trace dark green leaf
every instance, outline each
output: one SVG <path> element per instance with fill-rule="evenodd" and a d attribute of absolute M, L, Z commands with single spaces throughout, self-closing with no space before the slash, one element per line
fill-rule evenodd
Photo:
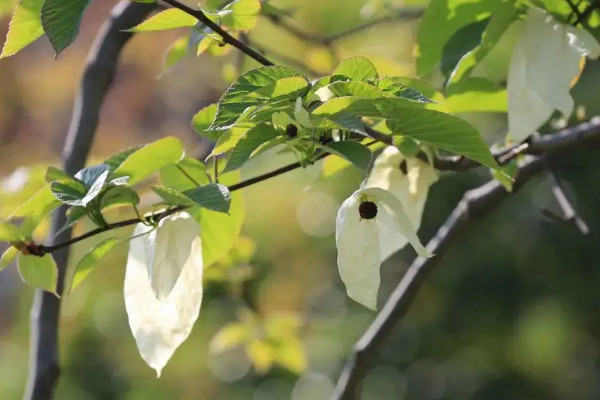
<path fill-rule="evenodd" d="M 79 31 L 81 20 L 91 0 L 45 0 L 40 15 L 44 31 L 48 37 L 57 55 L 74 41 Z"/>
<path fill-rule="evenodd" d="M 139 204 L 140 200 L 139 196 L 134 190 L 129 187 L 125 186 L 114 186 L 116 187 L 109 188 L 102 197 L 101 204 L 101 210 L 115 205 L 135 205 Z"/>
<path fill-rule="evenodd" d="M 219 102 L 218 110 L 214 120 L 209 129 L 225 129 L 231 127 L 237 120 L 242 113 L 250 106 L 261 104 L 264 100 L 248 97 L 248 94 L 273 83 L 282 78 L 295 77 L 304 77 L 301 73 L 292 68 L 276 66 L 268 66 L 254 69 L 247 72 L 240 76 L 228 89 Z"/>
<path fill-rule="evenodd" d="M 79 180 L 84 183 L 87 187 L 91 187 L 100 177 L 104 172 L 110 171 L 110 167 L 106 164 L 102 163 L 94 166 L 84 168 L 79 171 L 75 174 L 75 178 Z"/>
<path fill-rule="evenodd" d="M 366 171 L 371 161 L 372 152 L 368 148 L 359 142 L 346 140 L 346 141 L 333 142 L 323 147 L 328 151 L 347 160 L 359 169 Z"/>
<path fill-rule="evenodd" d="M 442 74 L 447 78 L 463 56 L 475 48 L 481 43 L 482 35 L 489 21 L 489 18 L 481 21 L 471 23 L 461 28 L 453 34 L 453 35 L 443 47 L 441 61 L 441 68 Z"/>
<path fill-rule="evenodd" d="M 168 165 L 164 167 L 160 170 L 160 182 L 164 185 L 179 191 L 183 191 L 189 189 L 205 184 L 209 182 L 205 164 L 194 158 L 186 157 L 176 164 Z"/>
<path fill-rule="evenodd" d="M 152 190 L 163 199 L 166 203 L 170 205 L 181 206 L 189 206 L 195 204 L 194 201 L 181 192 L 172 188 L 158 185 L 152 186 Z"/>
<path fill-rule="evenodd" d="M 231 196 L 227 187 L 221 184 L 210 184 L 184 191 L 184 194 L 195 202 L 199 206 L 212 210 L 224 213 L 228 213 L 230 208 Z"/>
<path fill-rule="evenodd" d="M 56 181 L 52 182 L 50 186 L 53 194 L 61 203 L 74 206 L 84 206 L 83 199 L 86 195 L 87 190 L 83 184 L 75 181 Z"/>
<path fill-rule="evenodd" d="M 251 156 L 253 152 L 259 148 L 264 143 L 280 135 L 280 133 L 271 126 L 266 124 L 259 124 L 240 136 L 231 153 L 225 168 L 223 172 L 229 172 L 241 167 Z"/>

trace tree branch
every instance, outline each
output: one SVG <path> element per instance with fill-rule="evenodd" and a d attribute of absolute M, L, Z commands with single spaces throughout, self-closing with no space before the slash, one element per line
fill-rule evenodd
<path fill-rule="evenodd" d="M 123 31 L 142 22 L 154 6 L 150 4 L 132 3 L 125 1 L 120 3 L 114 8 L 110 18 L 101 29 L 89 55 L 79 91 L 74 106 L 73 113 L 63 153 L 63 163 L 66 172 L 72 175 L 83 167 L 91 146 L 98 121 L 100 108 L 114 75 L 118 58 L 121 50 L 132 34 Z M 34 400 L 51 399 L 59 376 L 58 355 L 58 326 L 60 311 L 60 299 L 48 292 L 36 290 L 31 312 L 30 373 L 24 399 Z M 57 293 L 62 292 L 69 253 L 68 247 L 63 247 L 53 255 L 59 270 Z M 50 235 L 52 239 L 65 222 L 65 208 L 61 207 L 54 213 Z M 55 241 L 63 241 L 69 238 L 72 232 L 68 229 L 56 236 Z"/>
<path fill-rule="evenodd" d="M 336 400 L 354 400 L 358 398 L 360 383 L 368 371 L 370 362 L 377 350 L 394 326 L 404 318 L 420 288 L 428 275 L 442 259 L 450 246 L 459 236 L 461 232 L 472 220 L 481 218 L 496 209 L 509 194 L 497 180 L 489 182 L 465 193 L 462 199 L 428 244 L 427 249 L 436 256 L 427 259 L 419 258 L 415 260 L 394 290 L 374 321 L 357 343 L 339 378 L 336 389 L 332 398 Z M 532 176 L 546 169 L 546 157 L 553 159 L 565 154 L 570 150 L 583 149 L 600 142 L 600 118 L 596 118 L 590 122 L 550 135 L 544 136 L 532 142 L 528 147 L 528 151 L 542 150 L 546 153 L 541 156 L 528 156 L 527 160 L 521 164 L 512 191 L 517 192 Z"/>
<path fill-rule="evenodd" d="M 205 15 L 201 10 L 195 9 L 181 3 L 177 0 L 162 0 L 163 2 L 188 14 L 196 18 L 222 37 L 223 41 L 235 47 L 264 66 L 272 66 L 275 64 L 253 49 L 243 42 L 234 37 Z"/>

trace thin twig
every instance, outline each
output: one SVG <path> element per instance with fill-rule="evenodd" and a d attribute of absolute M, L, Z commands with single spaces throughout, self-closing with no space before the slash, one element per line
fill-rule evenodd
<path fill-rule="evenodd" d="M 163 2 L 188 14 L 196 18 L 222 37 L 223 41 L 235 47 L 264 66 L 273 66 L 274 64 L 264 56 L 241 41 L 231 35 L 205 15 L 201 10 L 192 8 L 175 0 L 162 0 Z"/>
<path fill-rule="evenodd" d="M 556 169 L 549 160 L 547 163 L 547 167 L 553 180 L 552 191 L 553 195 L 562 211 L 563 215 L 563 220 L 570 225 L 575 227 L 582 235 L 587 235 L 590 233 L 587 225 L 583 219 L 579 215 L 574 207 L 569 200 L 564 188 L 562 181 L 558 175 Z"/>
<path fill-rule="evenodd" d="M 552 153 L 577 146 L 583 146 L 592 142 L 600 141 L 600 116 L 590 121 L 531 141 L 524 152 L 518 154 L 538 154 L 542 152 Z M 62 248 L 103 232 L 139 223 L 141 221 L 137 218 L 109 224 L 103 228 L 97 228 L 82 235 L 51 246 L 38 245 L 37 250 L 40 255 L 54 252 Z M 228 187 L 231 192 L 253 185 L 302 167 L 299 161 L 282 167 L 278 169 L 238 183 Z M 462 157 L 458 157 L 454 159 L 445 159 L 441 161 L 434 161 L 436 168 L 447 170 L 461 171 L 479 164 Z M 186 208 L 184 207 L 176 207 L 167 212 L 159 213 L 154 216 L 158 220 Z M 330 154 L 324 152 L 314 162 L 326 157 Z"/>
<path fill-rule="evenodd" d="M 124 31 L 142 22 L 155 6 L 151 4 L 132 3 L 125 1 L 120 3 L 114 8 L 110 18 L 102 27 L 88 57 L 79 92 L 77 96 L 63 154 L 64 170 L 71 175 L 83 168 L 93 140 L 98 121 L 100 108 L 114 75 L 119 54 L 132 34 Z M 30 373 L 24 399 L 33 400 L 46 400 L 51 398 L 60 373 L 58 361 L 58 326 L 60 311 L 60 299 L 52 293 L 36 290 L 31 312 Z M 71 234 L 71 229 L 66 229 L 56 235 L 66 221 L 65 207 L 61 207 L 54 213 L 51 230 L 49 236 L 55 241 L 65 241 Z M 58 268 L 58 282 L 57 293 L 62 293 L 69 252 L 68 247 L 64 246 L 54 255 Z"/>

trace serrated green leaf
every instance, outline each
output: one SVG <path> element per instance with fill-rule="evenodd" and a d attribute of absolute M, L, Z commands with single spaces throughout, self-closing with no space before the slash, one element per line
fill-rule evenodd
<path fill-rule="evenodd" d="M 369 83 L 361 81 L 337 81 L 327 86 L 332 93 L 339 97 L 348 96 L 354 96 L 362 98 L 367 98 L 374 99 L 394 96 L 394 94 L 384 91 Z"/>
<path fill-rule="evenodd" d="M 103 258 L 119 241 L 114 238 L 109 238 L 99 243 L 83 256 L 76 266 L 71 284 L 70 291 L 73 291 L 92 271 L 97 264 L 99 260 Z"/>
<path fill-rule="evenodd" d="M 170 205 L 181 206 L 189 206 L 195 204 L 194 201 L 181 192 L 172 188 L 158 185 L 152 186 L 152 190 L 163 199 L 166 203 Z"/>
<path fill-rule="evenodd" d="M 193 27 L 198 21 L 197 19 L 181 10 L 174 8 L 169 8 L 154 15 L 140 24 L 130 29 L 133 32 L 144 32 L 168 30 L 185 27 Z"/>
<path fill-rule="evenodd" d="M 224 153 L 234 148 L 242 136 L 251 129 L 252 129 L 253 125 L 252 124 L 244 123 L 230 128 L 226 131 L 222 133 L 210 154 L 209 157 L 216 156 Z"/>
<path fill-rule="evenodd" d="M 209 183 L 205 164 L 194 158 L 186 157 L 176 164 L 165 166 L 160 171 L 160 180 L 162 184 L 181 192 L 204 184 Z"/>
<path fill-rule="evenodd" d="M 467 122 L 455 116 L 432 110 L 413 108 L 399 108 L 389 112 L 387 126 L 395 135 L 400 134 L 430 145 L 470 158 L 484 165 L 497 170 L 498 166 L 488 147 L 477 130 Z"/>
<path fill-rule="evenodd" d="M 270 66 L 256 68 L 241 75 L 228 89 L 219 101 L 217 114 L 209 129 L 218 130 L 226 129 L 232 126 L 246 109 L 251 106 L 260 104 L 265 100 L 249 98 L 248 94 L 273 83 L 282 78 L 295 77 L 304 77 L 301 73 L 291 67 Z"/>
<path fill-rule="evenodd" d="M 351 163 L 360 170 L 366 171 L 371 161 L 372 153 L 366 146 L 356 141 L 345 140 L 347 141 L 332 142 L 323 147 L 329 152 L 343 158 Z"/>
<path fill-rule="evenodd" d="M 376 67 L 369 59 L 359 56 L 348 58 L 342 61 L 332 73 L 332 77 L 343 77 L 355 81 L 365 81 L 378 78 L 378 73 Z"/>
<path fill-rule="evenodd" d="M 200 206 L 211 210 L 224 213 L 228 213 L 230 208 L 231 197 L 228 187 L 221 184 L 210 184 L 187 190 L 183 194 L 191 199 L 195 203 Z"/>
<path fill-rule="evenodd" d="M 266 124 L 261 123 L 240 136 L 228 159 L 226 166 L 223 172 L 229 172 L 241 167 L 261 145 L 278 136 L 281 134 L 271 126 Z"/>
<path fill-rule="evenodd" d="M 65 180 L 70 180 L 74 178 L 72 177 L 65 172 L 61 170 L 54 167 L 48 167 L 45 176 L 45 180 L 49 183 L 50 183 L 54 181 Z"/>
<path fill-rule="evenodd" d="M 0 222 L 0 242 L 17 242 L 23 238 L 21 233 L 20 228 L 12 224 L 4 222 Z"/>
<path fill-rule="evenodd" d="M 61 203 L 73 206 L 84 206 L 83 201 L 87 191 L 85 187 L 82 183 L 75 181 L 55 181 L 50 184 L 51 190 L 54 195 Z"/>
<path fill-rule="evenodd" d="M 225 11 L 232 11 L 220 19 L 221 23 L 232 30 L 237 30 L 248 31 L 253 29 L 256 25 L 261 8 L 261 4 L 259 0 L 235 0 L 222 9 Z"/>
<path fill-rule="evenodd" d="M 346 96 L 334 98 L 324 103 L 311 112 L 312 115 L 330 117 L 339 114 L 349 113 L 362 116 L 368 117 L 385 118 L 386 113 L 390 110 L 398 108 L 409 108 L 422 107 L 423 103 L 402 98 L 388 98 L 374 99 L 362 98 L 354 96 Z"/>
<path fill-rule="evenodd" d="M 290 77 L 279 79 L 272 83 L 248 94 L 249 97 L 266 99 L 279 100 L 283 98 L 295 99 L 303 96 L 309 91 L 309 83 L 305 77 L 293 76 L 295 77 Z"/>
<path fill-rule="evenodd" d="M 42 220 L 45 217 L 60 205 L 60 203 L 53 194 L 49 183 L 43 187 L 14 211 L 13 211 L 9 217 L 10 220 L 21 218 L 25 219 L 21 226 L 21 233 L 25 236 L 30 236 Z"/>
<path fill-rule="evenodd" d="M 41 10 L 40 16 L 43 28 L 51 43 L 57 55 L 72 43 L 78 35 L 81 21 L 84 14 L 91 1 L 92 0 L 45 0 Z"/>
<path fill-rule="evenodd" d="M 125 186 L 116 186 L 107 190 L 102 197 L 100 208 L 103 209 L 116 205 L 135 205 L 139 204 L 140 200 L 139 196 L 132 188 Z"/>
<path fill-rule="evenodd" d="M 469 24 L 488 18 L 496 7 L 503 0 L 432 0 L 426 9 L 419 26 L 417 41 L 418 48 L 417 55 L 417 74 L 421 76 L 431 71 L 441 60 L 443 48 L 451 37 L 460 29 Z"/>
<path fill-rule="evenodd" d="M 40 18 L 41 11 L 44 0 L 21 0 L 15 9 L 9 25 L 9 29 L 7 35 L 2 51 L 0 55 L 0 59 L 12 56 L 44 34 L 44 32 Z"/>
<path fill-rule="evenodd" d="M 19 254 L 20 253 L 18 249 L 12 246 L 10 246 L 5 250 L 0 259 L 0 271 L 1 271 L 7 267 L 11 263 L 12 263 Z"/>
<path fill-rule="evenodd" d="M 181 160 L 184 155 L 184 150 L 180 140 L 174 137 L 167 137 L 146 145 L 131 154 L 117 167 L 113 173 L 113 177 L 130 176 L 129 184 L 134 185 L 140 182 L 154 172 L 169 164 L 174 164 Z"/>
<path fill-rule="evenodd" d="M 116 170 L 129 156 L 137 151 L 144 146 L 136 146 L 128 148 L 113 155 L 106 159 L 103 163 L 109 166 L 109 170 L 112 172 Z"/>
<path fill-rule="evenodd" d="M 57 294 L 57 288 L 58 270 L 55 262 L 51 255 L 47 254 L 42 257 L 20 254 L 18 257 L 17 263 L 19 272 L 24 282 L 31 286 L 42 289 L 51 293 Z"/>
<path fill-rule="evenodd" d="M 386 92 L 392 93 L 396 96 L 423 103 L 432 103 L 432 97 L 433 98 L 440 93 L 429 83 L 421 79 L 401 77 L 383 77 L 374 82 L 378 88 Z"/>
<path fill-rule="evenodd" d="M 192 125 L 195 130 L 203 137 L 216 142 L 223 131 L 208 130 L 216 115 L 218 107 L 218 103 L 213 103 L 203 108 L 195 114 L 192 120 Z"/>

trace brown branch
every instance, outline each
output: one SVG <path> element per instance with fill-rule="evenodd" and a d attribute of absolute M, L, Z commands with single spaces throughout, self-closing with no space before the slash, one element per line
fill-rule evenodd
<path fill-rule="evenodd" d="M 117 60 L 122 48 L 132 35 L 124 30 L 141 23 L 147 14 L 153 9 L 153 5 L 123 1 L 115 7 L 109 19 L 103 26 L 89 55 L 78 95 L 74 106 L 72 118 L 63 153 L 63 160 L 65 171 L 72 175 L 83 167 L 91 146 L 98 121 L 100 107 L 114 76 Z M 59 376 L 58 355 L 58 325 L 60 310 L 60 299 L 52 293 L 36 290 L 31 312 L 30 373 L 24 399 L 34 400 L 51 399 Z M 68 229 L 56 235 L 65 222 L 65 208 L 61 207 L 54 213 L 50 237 L 57 236 L 54 241 L 63 241 L 68 238 L 72 232 Z M 63 247 L 54 254 L 59 271 L 57 292 L 62 293 L 69 252 L 68 247 Z"/>
<path fill-rule="evenodd" d="M 195 9 L 181 3 L 177 0 L 162 0 L 163 2 L 188 14 L 196 18 L 222 37 L 223 41 L 235 47 L 264 66 L 271 66 L 275 64 L 240 40 L 231 35 L 205 15 L 201 10 Z"/>
<path fill-rule="evenodd" d="M 588 235 L 590 232 L 587 225 L 577 212 L 575 208 L 569 200 L 564 188 L 562 181 L 559 176 L 554 165 L 548 160 L 547 167 L 553 180 L 552 193 L 563 213 L 562 219 L 566 224 L 574 227 L 583 235 Z M 548 210 L 546 210 L 546 216 L 547 215 Z"/>
<path fill-rule="evenodd" d="M 427 249 L 436 256 L 427 259 L 417 258 L 409 268 L 371 325 L 357 343 L 339 378 L 336 389 L 332 398 L 336 400 L 354 400 L 359 397 L 360 383 L 368 371 L 370 362 L 379 347 L 394 326 L 404 318 L 420 288 L 428 275 L 442 259 L 449 247 L 459 236 L 462 230 L 467 227 L 472 220 L 481 218 L 496 209 L 509 194 L 499 182 L 492 181 L 465 193 L 462 199 L 428 244 Z M 592 144 L 600 143 L 600 119 L 596 118 L 590 122 L 550 135 L 545 136 L 531 143 L 527 151 L 544 150 L 546 155 L 538 156 L 528 156 L 527 160 L 521 164 L 512 191 L 517 192 L 532 176 L 546 169 L 546 157 L 553 159 L 565 154 L 569 151 L 588 148 Z"/>

